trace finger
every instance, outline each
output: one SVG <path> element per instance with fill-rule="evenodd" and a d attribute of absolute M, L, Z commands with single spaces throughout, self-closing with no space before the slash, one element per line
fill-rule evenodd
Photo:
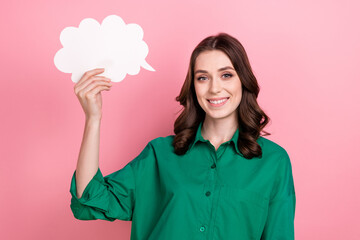
<path fill-rule="evenodd" d="M 104 90 L 110 90 L 111 87 L 107 86 L 98 86 L 94 88 L 87 93 L 87 96 L 93 96 Z"/>
<path fill-rule="evenodd" d="M 87 93 L 92 91 L 97 87 L 105 87 L 109 88 L 113 85 L 110 83 L 101 84 L 103 83 L 101 82 L 95 82 L 91 84 L 86 87 L 79 92 L 79 95 L 82 96 L 86 95 Z"/>
<path fill-rule="evenodd" d="M 95 84 L 96 85 L 102 84 L 103 85 L 112 86 L 112 82 L 111 84 L 110 79 L 102 76 L 93 76 L 92 78 L 87 81 L 83 82 L 81 85 L 77 86 L 76 87 L 74 90 L 76 94 L 86 88 L 92 84 L 91 88 L 93 88 Z"/>
<path fill-rule="evenodd" d="M 77 83 L 78 85 L 81 84 L 92 76 L 95 75 L 99 74 L 103 72 L 104 72 L 105 69 L 103 68 L 95 68 L 97 69 L 90 70 L 85 72 L 81 78 Z"/>

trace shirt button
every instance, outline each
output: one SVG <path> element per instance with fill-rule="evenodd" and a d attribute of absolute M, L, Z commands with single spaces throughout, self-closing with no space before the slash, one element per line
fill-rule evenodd
<path fill-rule="evenodd" d="M 211 167 L 212 169 L 215 168 L 216 168 L 216 164 L 214 163 Z"/>
<path fill-rule="evenodd" d="M 211 194 L 210 190 L 209 192 L 208 190 L 205 194 L 206 196 L 210 196 Z"/>
<path fill-rule="evenodd" d="M 203 225 L 201 228 L 200 226 L 200 231 L 203 232 L 205 231 L 205 227 Z"/>

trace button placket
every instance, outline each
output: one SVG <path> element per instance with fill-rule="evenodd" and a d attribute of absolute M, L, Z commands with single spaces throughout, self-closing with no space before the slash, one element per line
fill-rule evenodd
<path fill-rule="evenodd" d="M 218 155 L 216 153 L 215 149 L 212 144 L 208 141 L 209 147 L 210 145 L 212 149 L 211 153 L 211 157 L 209 158 L 210 162 L 208 169 L 207 180 L 204 185 L 203 191 L 204 197 L 208 199 L 206 202 L 206 205 L 209 209 L 209 213 L 211 214 L 202 220 L 206 220 L 199 227 L 199 232 L 203 233 L 211 229 L 205 224 L 203 224 L 207 221 L 213 222 L 214 212 L 214 206 L 218 205 L 214 202 L 214 198 L 216 201 L 217 197 L 216 183 L 217 181 L 216 176 L 216 172 Z M 220 151 L 223 150 L 223 146 L 220 150 Z"/>

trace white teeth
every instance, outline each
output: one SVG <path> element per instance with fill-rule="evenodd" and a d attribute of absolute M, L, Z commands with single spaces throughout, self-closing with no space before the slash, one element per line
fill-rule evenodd
<path fill-rule="evenodd" d="M 221 100 L 213 101 L 209 100 L 210 102 L 214 104 L 218 104 L 223 102 L 227 100 L 228 99 L 223 99 Z"/>

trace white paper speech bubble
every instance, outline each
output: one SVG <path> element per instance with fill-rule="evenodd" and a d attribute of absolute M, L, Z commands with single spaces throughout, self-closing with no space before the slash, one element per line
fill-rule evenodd
<path fill-rule="evenodd" d="M 78 28 L 74 27 L 67 27 L 63 29 L 60 35 L 60 41 L 63 46 L 55 55 L 54 62 L 58 70 L 65 73 L 72 73 L 71 79 L 74 83 L 78 82 L 84 73 L 89 70 L 97 68 L 105 68 L 105 71 L 97 76 L 105 76 L 109 78 L 114 82 L 120 82 L 125 78 L 126 74 L 133 75 L 139 74 L 140 66 L 150 71 L 155 71 L 145 60 L 149 50 L 147 44 L 142 40 L 143 36 L 143 29 L 137 24 L 126 24 L 118 15 L 109 15 L 103 20 L 101 25 L 94 19 L 90 18 L 86 18 L 81 21 Z"/>

